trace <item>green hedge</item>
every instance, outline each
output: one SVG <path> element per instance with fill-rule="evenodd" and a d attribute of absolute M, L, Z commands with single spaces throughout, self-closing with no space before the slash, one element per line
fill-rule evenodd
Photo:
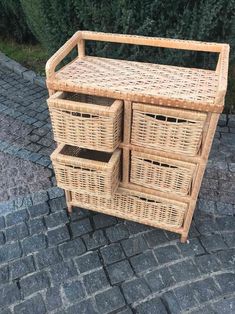
<path fill-rule="evenodd" d="M 15 40 L 20 43 L 25 42 L 33 42 L 36 40 L 35 39 L 27 24 L 25 15 L 22 8 L 20 1 L 14 0 L 0 0 L 0 36 L 3 38 L 7 37 Z"/>

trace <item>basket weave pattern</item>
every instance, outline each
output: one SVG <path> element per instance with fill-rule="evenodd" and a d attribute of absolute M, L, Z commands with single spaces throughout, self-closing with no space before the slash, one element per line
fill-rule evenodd
<path fill-rule="evenodd" d="M 107 197 L 111 197 L 116 190 L 118 186 L 120 179 L 120 150 L 116 150 L 112 156 L 108 163 L 92 160 L 93 161 L 78 157 L 81 148 L 71 147 L 70 146 L 68 155 L 63 155 L 59 152 L 64 149 L 66 150 L 66 146 L 61 145 L 51 156 L 58 186 L 66 190 L 79 191 L 84 193 L 88 193 L 96 195 L 104 195 Z"/>
<path fill-rule="evenodd" d="M 182 195 L 187 195 L 189 194 L 195 171 L 196 165 L 180 161 L 173 160 L 168 158 L 161 158 L 157 156 L 149 155 L 145 153 L 137 152 L 133 151 L 131 155 L 131 172 L 130 181 L 136 184 L 142 185 L 150 188 L 168 192 L 178 193 Z"/>
<path fill-rule="evenodd" d="M 203 126 L 206 118 L 206 114 L 199 114 L 196 112 L 188 112 L 185 110 L 172 110 L 139 104 L 134 104 L 131 142 L 136 145 L 159 149 L 166 151 L 176 152 L 193 156 L 197 154 L 199 150 L 201 142 Z"/>
<path fill-rule="evenodd" d="M 183 222 L 184 217 L 188 204 L 171 202 L 168 200 L 159 198 L 148 194 L 132 192 L 123 189 L 119 189 L 112 199 L 74 192 L 71 193 L 73 206 L 79 206 L 85 208 L 91 209 L 112 215 L 133 220 L 139 222 L 154 226 L 158 226 L 162 224 L 177 227 L 181 227 Z"/>
<path fill-rule="evenodd" d="M 60 143 L 62 143 L 90 149 L 112 152 L 117 148 L 121 141 L 122 104 L 122 102 L 100 97 L 77 94 L 73 94 L 73 96 L 67 97 L 64 99 L 56 95 L 48 100 L 49 109 L 50 113 L 55 140 Z"/>

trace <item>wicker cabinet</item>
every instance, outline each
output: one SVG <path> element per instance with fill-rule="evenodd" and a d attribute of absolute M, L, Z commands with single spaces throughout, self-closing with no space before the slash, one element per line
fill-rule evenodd
<path fill-rule="evenodd" d="M 222 112 L 227 85 L 227 78 L 229 46 L 225 44 L 209 43 L 190 41 L 79 31 L 47 62 L 46 70 L 48 91 L 50 95 L 48 102 L 55 139 L 59 146 L 51 156 L 58 185 L 65 190 L 69 212 L 74 205 L 168 230 L 180 234 L 182 242 L 186 241 L 220 112 Z M 85 55 L 85 40 L 131 44 L 217 53 L 218 61 L 215 70 L 198 69 L 103 58 Z M 78 57 L 56 72 L 56 67 L 72 49 L 78 46 Z"/>

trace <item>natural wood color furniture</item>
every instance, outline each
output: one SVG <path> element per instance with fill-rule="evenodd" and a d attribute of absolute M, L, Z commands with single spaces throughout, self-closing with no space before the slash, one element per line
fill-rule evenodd
<path fill-rule="evenodd" d="M 104 189 L 102 195 L 99 185 L 79 190 L 79 185 L 77 181 L 73 186 L 60 184 L 60 175 L 56 174 L 58 185 L 65 188 L 69 212 L 72 206 L 78 206 L 102 212 L 179 233 L 182 243 L 186 241 L 195 207 L 199 191 L 220 113 L 223 109 L 227 83 L 229 47 L 227 44 L 208 43 L 173 39 L 151 38 L 140 36 L 98 33 L 85 31 L 79 31 L 53 55 L 46 65 L 47 83 L 50 96 L 48 101 L 56 140 L 64 144 L 116 153 L 115 149 L 119 146 L 122 152 L 122 178 L 118 189 Z M 88 40 L 140 45 L 218 53 L 218 62 L 215 70 L 189 68 L 86 56 L 84 42 Z M 101 121 L 101 124 L 90 122 L 84 127 L 83 113 L 102 120 L 102 115 L 110 118 L 109 125 L 103 134 L 103 143 L 101 137 L 106 120 Z M 56 67 L 76 45 L 79 56 L 56 72 Z M 89 130 L 80 138 L 79 129 L 84 130 Z M 99 146 L 92 142 L 93 136 L 99 141 Z M 62 180 L 69 180 L 70 176 L 68 171 Z M 75 93 L 72 98 L 66 100 L 68 93 Z M 100 96 L 101 101 L 95 103 Z"/>

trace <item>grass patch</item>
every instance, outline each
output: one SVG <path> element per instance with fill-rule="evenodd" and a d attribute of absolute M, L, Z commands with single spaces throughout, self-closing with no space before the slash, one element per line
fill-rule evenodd
<path fill-rule="evenodd" d="M 4 39 L 0 37 L 0 51 L 2 52 L 10 58 L 11 58 L 27 68 L 34 71 L 38 74 L 41 75 L 45 75 L 45 64 L 48 59 L 48 55 L 44 48 L 40 45 L 38 44 L 32 45 L 34 44 L 20 44 L 10 39 Z"/>

